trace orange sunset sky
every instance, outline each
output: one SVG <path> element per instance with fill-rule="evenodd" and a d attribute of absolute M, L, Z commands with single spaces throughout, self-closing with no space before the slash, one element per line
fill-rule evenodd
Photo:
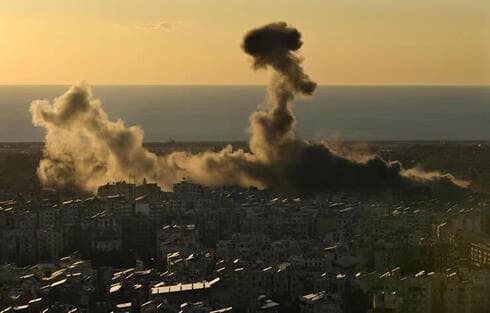
<path fill-rule="evenodd" d="M 441 84 L 490 85 L 490 0 L 342 0 L 296 1 L 290 0 L 250 1 L 188 0 L 174 1 L 152 0 L 0 0 L 0 84 L 68 84 L 82 79 L 94 84 L 264 84 L 267 73 L 257 74 L 250 70 L 247 56 L 239 49 L 242 36 L 248 30 L 266 23 L 283 20 L 298 28 L 303 34 L 304 45 L 300 53 L 305 57 L 304 65 L 310 76 L 321 84 L 367 85 L 404 84 L 428 85 Z"/>

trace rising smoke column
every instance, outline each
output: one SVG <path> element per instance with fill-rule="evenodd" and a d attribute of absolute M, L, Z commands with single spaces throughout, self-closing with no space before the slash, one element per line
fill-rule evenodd
<path fill-rule="evenodd" d="M 255 111 L 250 117 L 251 140 L 249 152 L 228 146 L 220 152 L 206 151 L 195 155 L 184 151 L 158 156 L 143 147 L 143 132 L 138 126 L 125 127 L 123 120 L 111 121 L 98 100 L 93 98 L 90 87 L 85 83 L 76 84 L 52 103 L 45 100 L 36 100 L 31 105 L 33 125 L 46 128 L 44 156 L 39 165 L 38 176 L 43 184 L 54 187 L 77 187 L 92 192 L 99 186 L 108 182 L 132 179 L 138 181 L 147 180 L 159 183 L 165 190 L 170 190 L 173 184 L 184 177 L 207 186 L 230 185 L 268 187 L 285 192 L 300 193 L 331 189 L 365 191 L 378 190 L 388 187 L 401 187 L 423 181 L 457 181 L 451 176 L 412 170 L 405 171 L 398 162 L 387 162 L 376 156 L 360 162 L 350 156 L 342 156 L 332 151 L 325 143 L 305 141 L 296 137 L 294 131 L 295 116 L 292 110 L 292 102 L 296 95 L 311 95 L 317 86 L 303 71 L 301 60 L 295 53 L 302 45 L 300 32 L 280 21 L 255 29 L 246 34 L 242 46 L 243 50 L 253 58 L 253 69 L 272 69 L 273 73 L 268 92 L 268 108 L 264 111 Z"/>
<path fill-rule="evenodd" d="M 269 88 L 269 110 L 265 112 L 254 112 L 250 119 L 252 134 L 250 148 L 253 154 L 266 163 L 272 164 L 279 160 L 284 158 L 286 151 L 282 151 L 283 146 L 292 149 L 290 145 L 295 137 L 293 130 L 295 118 L 291 108 L 291 103 L 297 93 L 301 94 L 310 95 L 314 92 L 316 85 L 304 72 L 300 64 L 301 60 L 292 53 L 302 47 L 301 35 L 295 28 L 288 27 L 286 23 L 280 22 L 267 25 L 261 28 L 255 29 L 246 34 L 242 47 L 244 51 L 253 57 L 253 67 L 257 69 L 271 67 L 275 71 L 272 77 Z"/>
<path fill-rule="evenodd" d="M 302 47 L 301 35 L 299 31 L 283 22 L 277 22 L 252 30 L 246 34 L 242 46 L 243 50 L 253 57 L 253 67 L 257 69 L 271 67 L 274 71 L 269 88 L 269 110 L 265 112 L 254 112 L 250 118 L 252 133 L 250 148 L 253 155 L 272 172 L 260 179 L 268 186 L 273 186 L 289 192 L 309 192 L 327 189 L 342 189 L 364 191 L 393 187 L 398 188 L 413 184 L 415 180 L 449 180 L 460 183 L 451 176 L 434 173 L 429 174 L 422 171 L 405 171 L 399 162 L 386 162 L 378 156 L 371 156 L 360 161 L 358 156 L 340 155 L 329 149 L 326 143 L 319 142 L 313 143 L 297 138 L 294 132 L 295 117 L 292 108 L 292 102 L 297 94 L 310 96 L 317 86 L 302 69 L 301 59 L 294 53 Z"/>

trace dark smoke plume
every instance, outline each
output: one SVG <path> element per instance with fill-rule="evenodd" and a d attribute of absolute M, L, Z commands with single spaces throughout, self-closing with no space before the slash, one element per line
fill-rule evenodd
<path fill-rule="evenodd" d="M 418 183 L 446 182 L 464 187 L 467 183 L 456 179 L 450 175 L 433 172 L 428 173 L 417 169 L 404 170 L 398 162 L 386 162 L 376 155 L 360 161 L 358 156 L 342 155 L 330 149 L 326 143 L 305 141 L 296 137 L 294 131 L 295 117 L 292 110 L 292 102 L 296 95 L 311 95 L 317 86 L 303 70 L 300 59 L 295 53 L 302 45 L 300 32 L 281 21 L 247 32 L 242 45 L 243 50 L 253 58 L 254 69 L 270 68 L 274 71 L 270 84 L 267 110 L 254 112 L 250 118 L 251 137 L 249 153 L 229 146 L 219 152 L 206 151 L 202 153 L 176 152 L 160 157 L 143 148 L 143 131 L 138 127 L 126 127 L 122 120 L 110 121 L 99 100 L 93 99 L 90 87 L 85 82 L 73 86 L 52 104 L 44 100 L 34 101 L 31 105 L 34 125 L 44 127 L 46 132 L 44 157 L 38 168 L 38 174 L 43 184 L 58 187 L 76 186 L 92 192 L 100 185 L 110 181 L 124 180 L 130 177 L 141 182 L 144 178 L 157 183 L 167 190 L 184 177 L 196 182 L 210 186 L 226 185 L 255 186 L 261 188 L 270 188 L 289 193 L 304 193 L 328 189 L 360 191 L 374 191 L 386 188 L 399 188 Z"/>
<path fill-rule="evenodd" d="M 290 27 L 285 22 L 277 22 L 253 30 L 246 34 L 243 43 L 243 48 L 246 53 L 253 56 L 254 68 L 263 68 L 270 66 L 280 74 L 285 83 L 289 83 L 290 87 L 294 91 L 309 95 L 314 92 L 316 85 L 304 72 L 300 65 L 301 60 L 291 52 L 297 51 L 302 46 L 301 35 L 297 29 Z"/>

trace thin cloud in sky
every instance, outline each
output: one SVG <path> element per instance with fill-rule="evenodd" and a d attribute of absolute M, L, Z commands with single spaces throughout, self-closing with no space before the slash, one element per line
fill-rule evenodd
<path fill-rule="evenodd" d="M 166 20 L 160 20 L 160 21 L 152 23 L 147 23 L 136 25 L 137 30 L 138 29 L 143 29 L 161 31 L 169 31 L 176 28 L 177 27 L 183 23 L 180 21 L 175 22 L 171 22 Z"/>

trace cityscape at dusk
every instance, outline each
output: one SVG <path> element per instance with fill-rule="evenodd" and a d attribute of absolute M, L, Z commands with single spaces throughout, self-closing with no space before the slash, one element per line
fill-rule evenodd
<path fill-rule="evenodd" d="M 0 312 L 232 313 L 490 313 L 490 2 L 482 0 L 346 1 L 331 0 L 283 1 L 45 0 L 0 1 L 0 163 Z"/>

